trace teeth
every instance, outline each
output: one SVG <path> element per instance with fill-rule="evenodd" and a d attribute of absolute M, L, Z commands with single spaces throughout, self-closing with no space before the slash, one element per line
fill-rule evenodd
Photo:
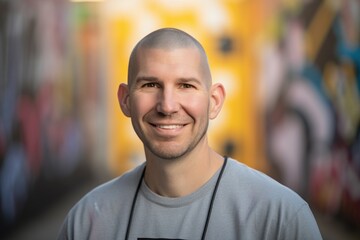
<path fill-rule="evenodd" d="M 165 129 L 170 129 L 171 130 L 172 129 L 176 129 L 182 127 L 182 125 L 157 125 L 158 128 Z"/>

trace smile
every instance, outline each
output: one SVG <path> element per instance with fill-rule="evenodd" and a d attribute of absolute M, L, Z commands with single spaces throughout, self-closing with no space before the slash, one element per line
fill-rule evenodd
<path fill-rule="evenodd" d="M 181 128 L 185 125 L 176 124 L 172 124 L 174 125 L 154 125 L 158 128 L 169 130 L 172 130 Z"/>

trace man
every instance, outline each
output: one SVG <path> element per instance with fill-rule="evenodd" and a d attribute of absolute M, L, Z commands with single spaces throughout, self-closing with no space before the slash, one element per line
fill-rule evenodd
<path fill-rule="evenodd" d="M 129 172 L 97 188 L 85 196 L 70 212 L 59 235 L 59 239 L 321 239 L 317 225 L 307 204 L 297 194 L 261 173 L 231 159 L 224 158 L 213 150 L 208 144 L 207 132 L 209 120 L 216 118 L 222 106 L 225 95 L 224 87 L 218 83 L 213 85 L 205 51 L 197 40 L 183 31 L 166 28 L 151 33 L 142 39 L 135 47 L 130 57 L 128 76 L 128 84 L 121 84 L 118 91 L 118 98 L 123 113 L 130 118 L 135 131 L 143 143 L 147 162 Z"/>

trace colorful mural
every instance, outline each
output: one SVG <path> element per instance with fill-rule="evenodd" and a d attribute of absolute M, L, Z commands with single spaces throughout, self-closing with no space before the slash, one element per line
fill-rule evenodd
<path fill-rule="evenodd" d="M 100 89 L 97 85 L 101 76 L 97 61 L 101 61 L 96 43 L 98 36 L 95 11 L 84 6 L 71 5 L 68 1 L 49 0 L 45 1 L 35 0 L 28 1 L 16 0 L 14 1 L 0 1 L 0 237 L 15 228 L 18 224 L 44 210 L 48 204 L 59 198 L 73 186 L 90 176 L 89 164 L 94 153 L 91 149 L 93 136 L 94 117 L 100 101 Z"/>
<path fill-rule="evenodd" d="M 208 54 L 214 81 L 223 83 L 228 92 L 221 116 L 210 124 L 210 143 L 219 152 L 229 155 L 269 174 L 306 198 L 315 210 L 340 219 L 349 226 L 360 227 L 360 46 L 360 6 L 357 0 L 332 1 L 328 0 L 225 0 L 201 1 L 181 0 L 141 0 L 127 1 L 111 0 L 81 3 L 65 0 L 0 0 L 0 192 L 1 234 L 17 224 L 26 214 L 32 216 L 51 198 L 56 198 L 66 191 L 66 187 L 86 178 L 92 169 L 96 175 L 108 171 L 115 176 L 144 160 L 142 146 L 133 131 L 129 119 L 123 117 L 119 108 L 116 94 L 119 83 L 126 81 L 128 56 L 135 43 L 147 33 L 161 27 L 177 27 L 189 32 L 202 42 Z"/>
<path fill-rule="evenodd" d="M 286 1 L 277 5 L 273 20 L 267 27 L 270 33 L 267 37 L 259 54 L 262 64 L 262 70 L 260 94 L 266 127 L 267 154 L 273 175 L 307 199 L 318 211 L 341 219 L 350 226 L 359 228 L 360 224 L 360 128 L 360 23 L 359 19 L 360 3 L 355 0 L 335 1 L 318 0 L 309 2 Z"/>

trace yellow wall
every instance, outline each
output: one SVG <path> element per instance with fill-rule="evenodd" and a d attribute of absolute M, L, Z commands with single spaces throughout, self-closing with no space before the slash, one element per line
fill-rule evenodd
<path fill-rule="evenodd" d="M 202 42 L 207 52 L 212 70 L 214 82 L 223 82 L 227 91 L 227 98 L 222 112 L 219 117 L 211 122 L 209 131 L 210 143 L 215 149 L 222 153 L 225 142 L 231 140 L 235 146 L 234 158 L 258 169 L 265 169 L 258 111 L 256 106 L 255 95 L 257 72 L 256 51 L 257 39 L 261 36 L 265 22 L 265 16 L 263 0 L 257 0 L 247 1 L 243 0 L 213 1 L 159 1 L 136 1 L 132 4 L 125 1 L 109 1 L 104 6 L 105 23 L 108 30 L 107 35 L 109 61 L 108 108 L 108 153 L 110 168 L 117 174 L 132 167 L 144 158 L 142 145 L 134 133 L 129 119 L 123 116 L 119 108 L 116 95 L 117 89 L 120 82 L 126 82 L 128 57 L 135 43 L 148 33 L 158 28 L 165 27 L 174 27 L 183 29 Z M 233 50 L 225 54 L 219 50 L 219 39 L 223 36 L 228 36 L 232 41 Z"/>

